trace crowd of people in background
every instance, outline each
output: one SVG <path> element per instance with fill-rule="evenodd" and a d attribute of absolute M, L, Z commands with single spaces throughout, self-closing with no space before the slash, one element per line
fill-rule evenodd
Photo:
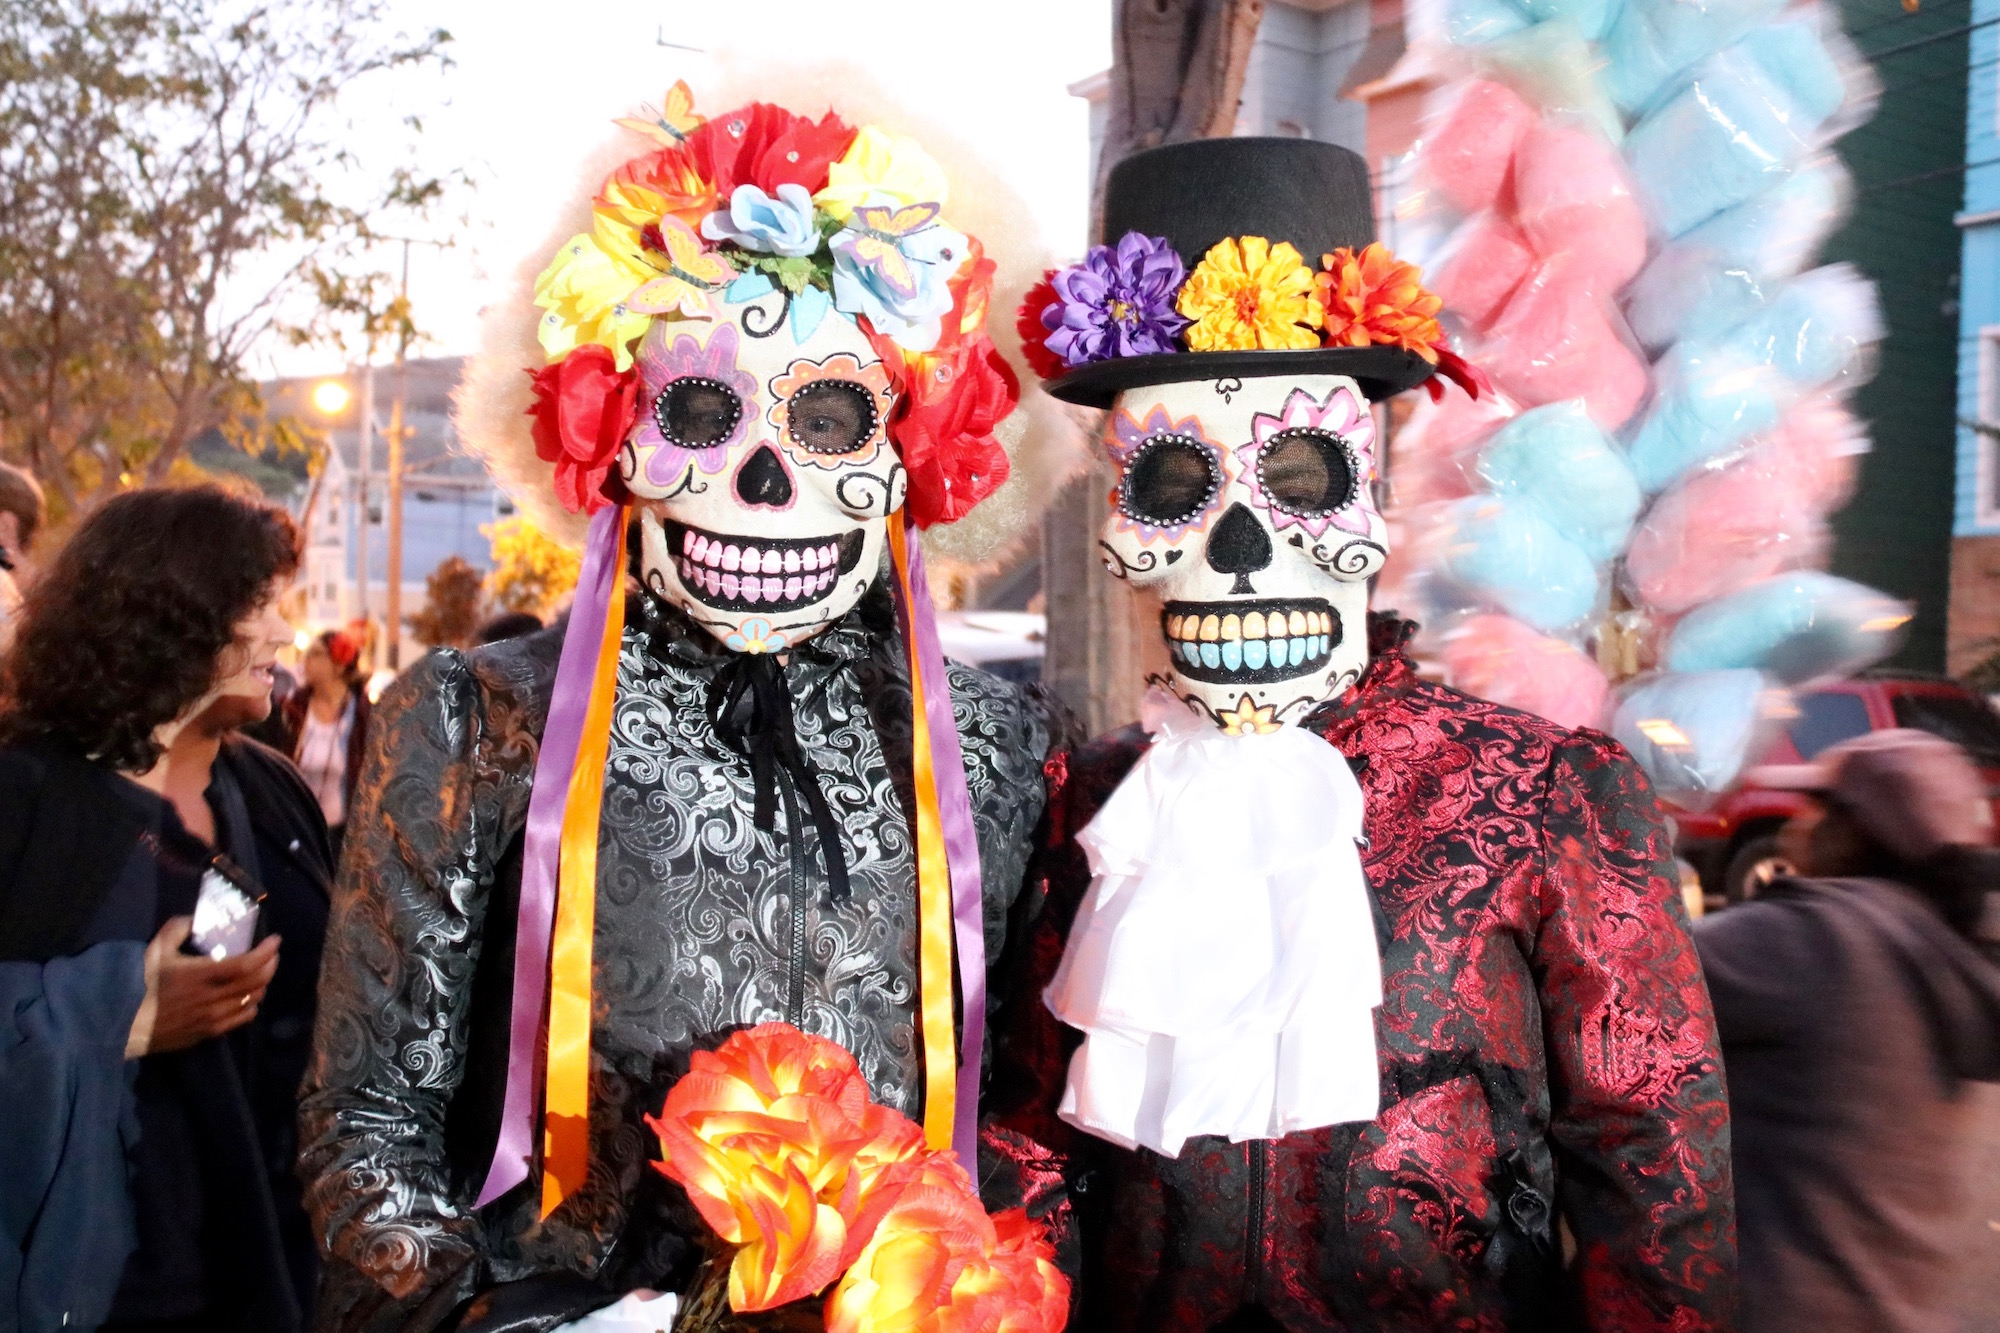
<path fill-rule="evenodd" d="M 296 1093 L 310 1053 L 320 956 L 343 831 L 368 744 L 371 696 L 360 637 L 330 629 L 309 640 L 296 686 L 278 681 L 277 657 L 296 634 L 279 609 L 299 562 L 299 533 L 283 510 L 210 487 L 126 492 L 90 511 L 15 589 L 44 519 L 41 492 L 21 472 L 0 466 L 0 1015 L 0 1291 L 11 1293 L 0 1327 L 30 1329 L 299 1331 L 310 1326 L 318 1258 L 294 1173 Z M 1697 926 L 1730 1080 L 1746 1330 L 1934 1328 L 1963 1246 L 1966 1159 L 1976 1129 L 1967 1081 L 2000 1081 L 2000 976 L 1986 932 L 1998 874 L 1986 789 L 1961 750 L 1925 733 L 1891 730 L 1831 750 L 1809 769 L 1765 777 L 1813 794 L 1813 813 L 1787 831 L 1796 876 Z M 196 949 L 210 895 L 236 892 L 256 903 L 256 940 Z M 482 643 L 539 630 L 541 621 L 517 614 L 482 627 Z"/>

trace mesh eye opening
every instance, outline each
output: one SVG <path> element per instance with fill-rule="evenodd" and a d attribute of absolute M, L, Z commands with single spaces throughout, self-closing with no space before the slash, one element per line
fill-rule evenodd
<path fill-rule="evenodd" d="M 711 377 L 687 376 L 675 380 L 664 387 L 653 403 L 654 419 L 663 436 L 672 444 L 691 449 L 707 448 L 728 441 L 737 430 L 744 413 L 744 405 L 733 388 Z"/>
<path fill-rule="evenodd" d="M 1352 447 L 1341 436 L 1312 427 L 1286 429 L 1269 438 L 1255 455 L 1258 486 L 1273 508 L 1300 518 L 1323 519 L 1353 504 L 1359 493 L 1360 469 Z"/>
<path fill-rule="evenodd" d="M 1214 452 L 1187 434 L 1160 434 L 1145 440 L 1125 463 L 1118 491 L 1118 507 L 1128 517 L 1152 528 L 1171 528 L 1191 523 L 1213 503 L 1223 484 L 1223 476 Z"/>
<path fill-rule="evenodd" d="M 819 455 L 840 455 L 857 451 L 873 438 L 880 423 L 880 411 L 874 393 L 864 385 L 850 380 L 829 378 L 815 380 L 800 387 L 787 401 L 785 424 L 788 438 L 801 448 Z"/>

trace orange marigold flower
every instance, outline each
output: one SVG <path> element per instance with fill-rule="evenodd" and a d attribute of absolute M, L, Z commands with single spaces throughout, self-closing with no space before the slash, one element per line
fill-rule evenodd
<path fill-rule="evenodd" d="M 1324 318 L 1325 343 L 1332 346 L 1394 345 L 1409 350 L 1435 365 L 1446 336 L 1436 316 L 1442 305 L 1441 299 L 1423 288 L 1419 267 L 1397 259 L 1382 243 L 1374 242 L 1357 254 L 1347 247 L 1323 256 L 1324 269 L 1314 279 Z"/>
<path fill-rule="evenodd" d="M 1297 250 L 1287 241 L 1273 245 L 1261 237 L 1224 238 L 1211 247 L 1183 285 L 1176 305 L 1179 313 L 1195 322 L 1183 334 L 1191 351 L 1313 348 L 1319 346 L 1322 317 L 1312 273 Z"/>
<path fill-rule="evenodd" d="M 734 1035 L 715 1051 L 695 1053 L 689 1071 L 669 1094 L 660 1117 L 648 1121 L 661 1140 L 661 1172 L 682 1185 L 710 1228 L 737 1250 L 729 1271 L 730 1306 L 743 1312 L 768 1309 L 818 1293 L 848 1268 L 907 1186 L 918 1177 L 924 1146 L 921 1129 L 899 1113 L 871 1103 L 867 1084 L 852 1056 L 837 1044 L 773 1022 Z"/>
<path fill-rule="evenodd" d="M 906 1189 L 828 1300 L 824 1318 L 829 1333 L 1060 1333 L 1068 1313 L 1069 1283 L 1056 1268 L 1042 1227 L 1018 1209 L 987 1217 L 966 1174 L 951 1156 L 940 1154 L 926 1160 L 919 1180 Z"/>

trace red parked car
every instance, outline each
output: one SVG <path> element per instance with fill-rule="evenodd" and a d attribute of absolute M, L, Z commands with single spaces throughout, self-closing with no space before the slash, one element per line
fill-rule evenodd
<path fill-rule="evenodd" d="M 1871 730 L 1905 726 L 1932 732 L 1963 747 L 1987 779 L 1990 791 L 2000 792 L 2000 717 L 1983 697 L 1946 678 L 1872 671 L 1854 679 L 1831 683 L 1794 695 L 1797 713 L 1759 760 L 1758 764 L 1795 764 L 1811 760 L 1829 746 Z M 1805 802 L 1801 795 L 1740 782 L 1705 811 L 1685 810 L 1667 803 L 1678 832 L 1677 853 L 1696 868 L 1711 906 L 1744 901 L 1788 868 L 1778 852 L 1777 831 Z"/>

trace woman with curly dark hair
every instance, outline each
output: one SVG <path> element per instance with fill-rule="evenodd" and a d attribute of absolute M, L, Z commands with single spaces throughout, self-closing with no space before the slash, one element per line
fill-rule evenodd
<path fill-rule="evenodd" d="M 276 604 L 298 563 L 298 531 L 283 511 L 209 487 L 123 493 L 87 516 L 28 594 L 13 645 L 0 665 L 0 1089 L 0 1256 L 19 1248 L 13 1328 L 292 1331 L 302 1326 L 314 1279 L 314 1256 L 292 1177 L 294 1096 L 307 1053 L 330 866 L 319 805 L 284 758 L 233 733 L 269 713 L 275 652 L 293 637 Z M 36 1219 L 17 1236 L 8 1218 Z"/>

